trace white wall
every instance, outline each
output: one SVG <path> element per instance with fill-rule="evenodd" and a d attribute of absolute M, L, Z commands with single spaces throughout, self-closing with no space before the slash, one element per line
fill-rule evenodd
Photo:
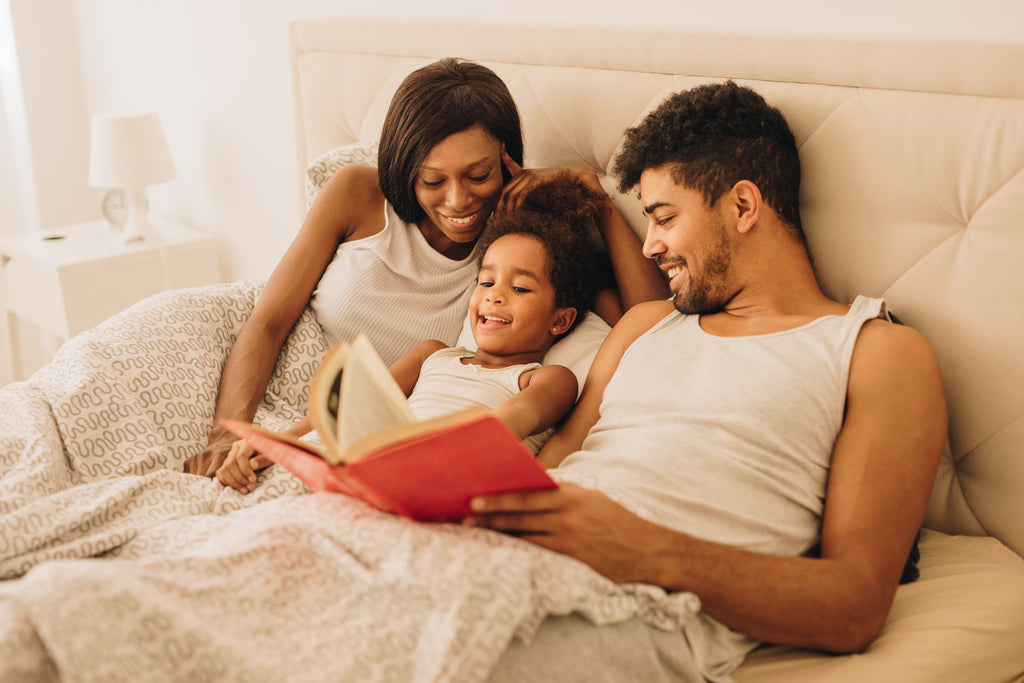
<path fill-rule="evenodd" d="M 325 16 L 435 22 L 690 28 L 724 32 L 1011 42 L 1024 43 L 1024 3 L 1019 0 L 933 0 L 927 4 L 916 0 L 735 0 L 717 3 L 699 0 L 518 0 L 514 16 L 505 2 L 390 0 L 373 4 L 358 0 L 0 0 L 0 11 L 21 12 L 30 35 L 16 35 L 23 58 L 28 92 L 43 92 L 29 112 L 29 127 L 55 132 L 50 145 L 37 147 L 34 172 L 35 185 L 47 188 L 36 207 L 17 207 L 11 189 L 18 181 L 14 165 L 1 161 L 13 143 L 9 129 L 0 131 L 0 232 L 21 231 L 36 213 L 50 225 L 83 214 L 95 215 L 101 192 L 86 187 L 88 117 L 109 108 L 153 108 L 160 113 L 178 171 L 178 179 L 149 189 L 152 213 L 194 226 L 218 236 L 224 279 L 266 278 L 296 231 L 302 214 L 297 194 L 287 22 L 295 19 Z M 0 104 L 10 103 L 10 92 L 3 92 Z M 451 45 L 450 53 L 459 56 L 459 45 Z M 0 128 L 12 117 L 0 115 Z"/>
<path fill-rule="evenodd" d="M 510 22 L 509 3 L 451 0 L 432 3 L 410 0 L 369 3 L 353 0 L 73 0 L 87 109 L 92 112 L 112 107 L 152 107 L 160 111 L 179 172 L 178 180 L 149 190 L 154 211 L 214 233 L 221 239 L 222 269 L 226 278 L 266 277 L 298 227 L 300 208 L 295 190 L 294 145 L 287 23 L 293 19 L 320 16 L 382 17 L 417 21 Z M 523 23 L 665 26 L 694 26 L 711 30 L 791 32 L 808 34 L 1024 40 L 1024 4 L 1015 0 L 984 0 L 968 3 L 957 0 L 849 0 L 845 2 L 734 0 L 727 4 L 701 0 L 519 0 L 515 19 Z"/>
<path fill-rule="evenodd" d="M 83 95 L 78 47 L 71 0 L 10 0 L 8 17 L 13 28 L 16 48 L 10 56 L 15 73 L 3 73 L 3 99 L 9 134 L 5 136 L 20 170 L 16 185 L 23 200 L 21 211 L 24 228 L 46 228 L 98 217 L 93 194 L 84 181 L 88 164 L 87 144 L 82 144 L 88 135 L 88 124 Z"/>

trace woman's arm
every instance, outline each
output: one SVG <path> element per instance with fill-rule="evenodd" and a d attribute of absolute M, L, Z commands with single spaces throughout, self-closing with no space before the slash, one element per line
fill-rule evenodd
<path fill-rule="evenodd" d="M 636 304 L 659 299 L 666 299 L 669 295 L 669 290 L 655 261 L 644 256 L 642 252 L 642 242 L 627 222 L 609 197 L 605 194 L 605 210 L 602 218 L 598 220 L 597 224 L 609 252 L 616 281 L 621 309 L 619 317 Z M 589 172 L 593 179 L 588 185 L 600 187 L 596 174 Z M 605 318 L 608 323 L 613 325 L 619 320 L 609 321 Z"/>
<path fill-rule="evenodd" d="M 257 453 L 256 449 L 243 439 L 239 439 L 233 443 L 224 462 L 216 471 L 216 478 L 222 485 L 231 487 L 244 494 L 251 493 L 255 489 L 256 477 L 255 472 L 274 464 L 267 456 Z M 301 438 L 313 430 L 312 419 L 307 415 L 286 429 L 283 433 L 296 438 Z"/>
<path fill-rule="evenodd" d="M 376 170 L 368 167 L 351 166 L 341 170 L 328 181 L 310 210 L 297 236 L 273 272 L 250 317 L 243 326 L 225 363 L 220 382 L 213 426 L 207 448 L 186 460 L 184 472 L 212 477 L 226 458 L 236 437 L 218 423 L 223 417 L 250 422 L 264 394 L 280 351 L 292 328 L 307 305 L 318 282 L 341 242 L 374 234 L 383 228 L 382 196 L 378 187 Z"/>

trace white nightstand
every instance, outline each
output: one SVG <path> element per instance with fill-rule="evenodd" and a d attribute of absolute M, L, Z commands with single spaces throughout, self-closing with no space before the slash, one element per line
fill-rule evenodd
<path fill-rule="evenodd" d="M 15 380 L 22 379 L 18 319 L 29 320 L 59 340 L 66 340 L 148 296 L 165 290 L 217 283 L 220 279 L 215 239 L 206 234 L 183 226 L 154 221 L 150 223 L 155 238 L 148 241 L 121 246 L 112 244 L 119 231 L 105 221 L 95 221 L 37 233 L 0 237 L 0 299 L 6 320 L 7 359 L 10 375 Z"/>

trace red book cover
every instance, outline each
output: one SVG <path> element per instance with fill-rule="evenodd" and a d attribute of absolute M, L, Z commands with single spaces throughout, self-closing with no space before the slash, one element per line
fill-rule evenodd
<path fill-rule="evenodd" d="M 469 419 L 426 431 L 383 446 L 347 464 L 331 466 L 318 453 L 277 438 L 271 433 L 243 423 L 224 421 L 225 425 L 269 458 L 289 471 L 315 491 L 333 491 L 357 497 L 378 508 L 421 521 L 456 521 L 472 513 L 468 503 L 474 496 L 520 490 L 557 488 L 556 484 L 521 441 L 499 420 L 490 413 L 480 412 Z"/>

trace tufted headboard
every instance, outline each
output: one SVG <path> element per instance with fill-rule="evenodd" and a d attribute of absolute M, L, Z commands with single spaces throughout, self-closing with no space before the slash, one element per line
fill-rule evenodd
<path fill-rule="evenodd" d="M 992 535 L 1024 556 L 1024 239 L 1024 46 L 838 41 L 801 38 L 455 25 L 431 26 L 309 20 L 291 26 L 300 193 L 308 163 L 327 149 L 376 138 L 392 93 L 409 71 L 443 56 L 467 57 L 492 67 L 508 84 L 524 120 L 527 166 L 582 165 L 606 174 L 623 131 L 669 92 L 714 79 L 731 78 L 755 88 L 786 115 L 796 135 L 804 171 L 802 218 L 823 289 L 832 297 L 849 303 L 857 293 L 884 297 L 901 320 L 923 332 L 938 352 L 949 401 L 950 433 L 925 525 L 944 532 Z M 645 230 L 638 197 L 613 195 L 638 234 Z"/>

